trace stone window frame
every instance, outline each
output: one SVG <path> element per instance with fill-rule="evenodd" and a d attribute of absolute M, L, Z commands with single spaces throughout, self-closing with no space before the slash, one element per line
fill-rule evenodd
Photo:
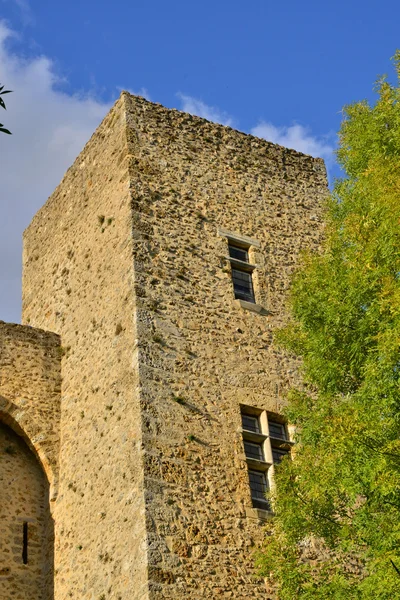
<path fill-rule="evenodd" d="M 253 261 L 255 249 L 260 249 L 261 245 L 259 241 L 248 236 L 230 231 L 219 226 L 218 231 L 218 235 L 225 238 L 227 242 L 227 252 L 224 258 L 230 265 L 231 269 L 236 268 L 241 271 L 251 273 L 253 290 L 254 302 L 243 300 L 244 299 L 235 298 L 235 303 L 242 308 L 259 314 L 266 314 L 266 312 L 262 306 L 257 303 L 257 285 L 255 285 L 255 279 L 257 276 L 258 265 Z M 249 262 L 239 260 L 229 255 L 229 246 L 230 242 L 234 248 L 234 246 L 247 250 L 249 259 Z"/>
<path fill-rule="evenodd" d="M 266 480 L 267 491 L 274 488 L 274 475 L 275 465 L 281 460 L 274 460 L 274 454 L 280 456 L 289 454 L 294 443 L 292 437 L 293 432 L 284 418 L 279 414 L 257 408 L 252 406 L 241 404 L 240 406 L 241 426 L 240 430 L 244 454 L 248 473 L 253 472 L 264 473 Z M 262 506 L 263 502 L 253 496 L 249 477 L 249 493 L 251 505 L 246 508 L 246 512 L 247 516 L 264 520 L 269 519 L 273 514 L 272 509 L 267 500 L 265 500 L 265 507 Z M 259 446 L 262 459 L 257 459 L 246 454 L 245 447 L 245 442 Z M 257 431 L 247 429 L 243 427 L 243 417 L 257 418 Z M 270 436 L 269 423 L 282 426 L 282 434 L 280 437 Z"/>

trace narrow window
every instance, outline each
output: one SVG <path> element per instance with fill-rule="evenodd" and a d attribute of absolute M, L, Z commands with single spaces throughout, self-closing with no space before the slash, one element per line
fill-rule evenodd
<path fill-rule="evenodd" d="M 250 431 L 254 433 L 260 433 L 260 426 L 258 417 L 253 416 L 244 414 L 242 412 L 242 425 L 244 430 Z"/>
<path fill-rule="evenodd" d="M 272 420 L 269 416 L 268 421 L 268 426 L 270 438 L 272 452 L 273 464 L 279 464 L 282 459 L 285 455 L 289 454 L 290 450 L 290 446 L 288 447 L 289 442 L 287 434 L 286 425 L 282 423 Z"/>
<path fill-rule="evenodd" d="M 289 452 L 289 451 L 285 449 L 280 449 L 272 447 L 272 451 L 273 461 L 275 464 L 279 464 L 283 457 L 290 453 Z"/>
<path fill-rule="evenodd" d="M 23 541 L 22 556 L 23 564 L 28 564 L 28 523 L 24 521 L 23 526 Z"/>
<path fill-rule="evenodd" d="M 260 418 L 260 413 L 250 407 L 242 407 L 241 417 L 242 421 L 242 430 L 243 442 L 248 468 L 248 472 L 252 504 L 254 508 L 269 510 L 269 504 L 266 495 L 268 488 L 268 481 L 266 472 L 269 466 L 265 460 L 264 445 L 268 437 L 263 431 L 263 427 Z"/>
<path fill-rule="evenodd" d="M 249 263 L 248 249 L 232 245 L 232 243 L 229 243 L 229 256 L 232 258 L 245 262 Z"/>
<path fill-rule="evenodd" d="M 241 406 L 242 433 L 244 450 L 247 464 L 252 504 L 254 508 L 270 511 L 272 509 L 265 495 L 273 484 L 274 472 L 274 466 L 278 466 L 284 456 L 288 455 L 293 444 L 289 439 L 286 424 L 282 422 L 279 415 L 274 415 L 250 406 Z"/>
<path fill-rule="evenodd" d="M 264 456 L 261 443 L 259 444 L 244 440 L 244 445 L 246 457 L 252 459 L 263 461 L 264 460 Z"/>
<path fill-rule="evenodd" d="M 266 474 L 260 471 L 249 470 L 249 478 L 251 494 L 252 501 L 253 507 L 262 509 L 269 510 L 269 504 L 266 496 L 268 489 Z"/>
<path fill-rule="evenodd" d="M 232 267 L 232 276 L 235 298 L 254 303 L 254 293 L 251 273 L 237 269 Z"/>
<path fill-rule="evenodd" d="M 229 256 L 231 260 L 232 278 L 235 298 L 243 300 L 248 302 L 255 303 L 254 292 L 252 278 L 252 271 L 255 267 L 249 264 L 248 248 L 242 247 L 229 242 Z"/>
<path fill-rule="evenodd" d="M 269 434 L 271 438 L 273 438 L 281 440 L 287 440 L 286 431 L 285 425 L 282 423 L 276 422 L 269 419 L 268 422 Z"/>

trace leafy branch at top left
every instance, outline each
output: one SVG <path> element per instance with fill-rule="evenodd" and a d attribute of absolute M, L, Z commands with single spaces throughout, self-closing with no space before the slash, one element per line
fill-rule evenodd
<path fill-rule="evenodd" d="M 2 86 L 0 86 L 0 106 L 5 109 L 6 109 L 6 105 L 3 98 L 1 96 L 8 93 L 11 93 L 11 90 L 4 90 L 4 85 Z M 11 134 L 11 132 L 7 129 L 2 126 L 4 125 L 0 123 L 0 132 L 6 133 L 7 134 Z"/>

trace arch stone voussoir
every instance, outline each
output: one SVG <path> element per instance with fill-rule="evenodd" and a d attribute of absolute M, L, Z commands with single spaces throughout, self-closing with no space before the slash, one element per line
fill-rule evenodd
<path fill-rule="evenodd" d="M 9 427 L 22 438 L 37 458 L 45 474 L 50 486 L 50 500 L 55 500 L 57 496 L 58 491 L 59 471 L 56 450 L 58 450 L 58 445 L 49 432 L 44 431 L 42 427 L 33 419 L 29 412 L 19 409 L 16 405 L 0 395 L 0 421 Z"/>

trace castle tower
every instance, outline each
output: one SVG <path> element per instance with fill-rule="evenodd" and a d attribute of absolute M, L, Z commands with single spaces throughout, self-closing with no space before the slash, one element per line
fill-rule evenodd
<path fill-rule="evenodd" d="M 55 528 L 55 600 L 71 598 L 97 600 L 230 599 L 266 598 L 265 583 L 254 577 L 254 550 L 263 540 L 263 522 L 271 514 L 263 493 L 273 480 L 274 463 L 290 449 L 290 433 L 281 416 L 285 390 L 296 380 L 296 362 L 280 353 L 272 344 L 272 331 L 285 321 L 285 295 L 301 249 L 318 247 L 321 233 L 321 205 L 327 190 L 324 162 L 227 128 L 123 93 L 57 188 L 26 230 L 24 240 L 23 323 L 61 336 L 61 411 L 59 419 L 60 443 L 56 461 L 60 480 L 50 505 Z"/>

